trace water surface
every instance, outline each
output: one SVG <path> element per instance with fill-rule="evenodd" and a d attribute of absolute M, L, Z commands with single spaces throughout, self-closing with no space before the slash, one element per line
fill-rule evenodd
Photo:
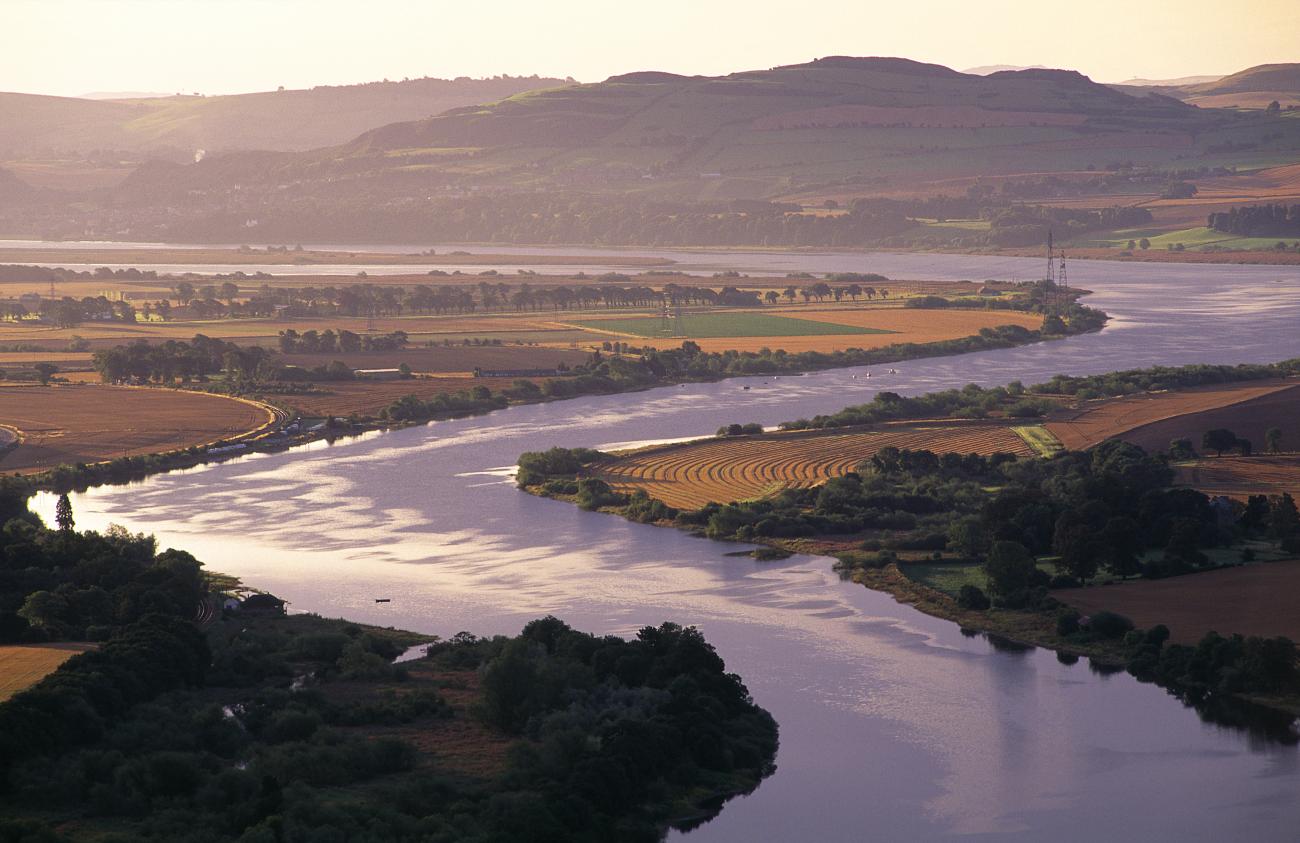
<path fill-rule="evenodd" d="M 293 608 L 436 633 L 515 633 L 527 620 L 550 612 L 585 630 L 623 634 L 666 619 L 699 626 L 782 726 L 778 772 L 752 795 L 730 802 L 716 820 L 685 836 L 702 841 L 929 839 L 1010 835 L 1029 840 L 1293 840 L 1300 820 L 1300 760 L 1295 749 L 1209 724 L 1161 690 L 1121 674 L 1105 677 L 1040 650 L 1008 652 L 864 588 L 840 582 L 824 559 L 798 556 L 768 564 L 723 555 L 734 548 L 519 493 L 507 475 L 518 453 L 558 444 L 592 446 L 705 434 L 730 421 L 772 424 L 870 399 L 878 388 L 913 394 L 975 382 L 987 385 L 1158 364 L 1263 362 L 1300 355 L 1300 271 L 1280 268 L 1074 262 L 1071 281 L 1097 291 L 1091 302 L 1116 317 L 1102 333 L 1021 348 L 897 364 L 897 376 L 876 369 L 870 383 L 843 369 L 801 377 L 745 379 L 512 408 L 483 417 L 445 422 L 163 475 L 130 486 L 98 488 L 73 499 L 79 527 L 115 524 L 156 533 L 163 545 L 189 549 L 214 567 L 290 600 Z M 743 255 L 757 271 L 874 271 L 905 278 L 1034 277 L 1039 261 L 953 256 Z"/>

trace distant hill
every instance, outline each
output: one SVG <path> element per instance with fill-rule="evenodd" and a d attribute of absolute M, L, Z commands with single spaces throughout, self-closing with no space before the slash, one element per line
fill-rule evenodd
<path fill-rule="evenodd" d="M 1256 66 L 1224 77 L 1190 77 L 1165 81 L 1130 80 L 1116 87 L 1129 92 L 1139 88 L 1161 93 L 1204 108 L 1264 108 L 1275 99 L 1281 106 L 1300 105 L 1300 62 Z"/>
<path fill-rule="evenodd" d="M 1190 76 L 1159 80 L 1140 78 L 1133 78 L 1116 84 L 1133 87 L 1160 87 L 1167 88 L 1203 84 L 1217 81 L 1224 77 L 1215 75 L 1194 75 Z"/>
<path fill-rule="evenodd" d="M 15 207 L 26 203 L 36 195 L 36 191 L 29 185 L 7 170 L 0 168 L 0 207 Z"/>
<path fill-rule="evenodd" d="M 168 152 L 189 157 L 201 149 L 210 152 L 257 149 L 302 150 L 340 143 L 376 126 L 433 115 L 454 107 L 491 102 L 525 91 L 567 85 L 567 80 L 533 77 L 500 77 L 491 79 L 425 79 L 223 96 L 175 96 L 135 99 L 91 99 L 0 93 L 0 159 L 109 150 L 128 153 Z"/>
<path fill-rule="evenodd" d="M 1143 89 L 1122 92 L 1069 70 L 1030 69 L 979 76 L 901 58 L 836 56 L 801 64 L 709 77 L 647 71 L 616 76 L 602 82 L 523 92 L 488 104 L 459 107 L 425 119 L 396 122 L 362 132 L 347 142 L 310 150 L 211 153 L 198 163 L 150 161 L 95 201 L 105 201 L 99 214 L 87 202 L 69 217 L 78 235 L 128 232 L 135 238 L 276 242 L 342 239 L 436 242 L 438 238 L 514 242 L 628 242 L 632 232 L 655 232 L 655 243 L 687 242 L 715 209 L 736 214 L 749 226 L 758 214 L 783 214 L 800 203 L 849 202 L 858 197 L 927 197 L 1006 188 L 1006 180 L 1023 181 L 1008 196 L 1042 196 L 1041 189 L 1135 167 L 1176 172 L 1235 164 L 1300 148 L 1300 122 L 1185 104 L 1173 97 Z M 714 242 L 803 242 L 795 230 L 722 231 Z M 888 214 L 870 222 L 880 232 L 897 227 Z M 63 231 L 67 220 L 52 220 L 44 230 Z M 1155 174 L 1156 191 L 1173 177 Z M 831 220 L 822 229 L 853 224 Z M 824 230 L 816 242 L 835 242 Z"/>
<path fill-rule="evenodd" d="M 969 68 L 963 71 L 965 74 L 984 76 L 997 72 L 1014 71 L 1033 69 L 1047 69 L 1042 65 L 1023 66 L 999 64 Z"/>

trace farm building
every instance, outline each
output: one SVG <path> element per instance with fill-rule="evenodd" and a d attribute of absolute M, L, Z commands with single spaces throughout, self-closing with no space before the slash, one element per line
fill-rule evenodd
<path fill-rule="evenodd" d="M 395 380 L 403 377 L 403 373 L 401 369 L 397 368 L 382 368 L 378 369 L 356 369 L 352 371 L 356 378 L 374 380 Z"/>

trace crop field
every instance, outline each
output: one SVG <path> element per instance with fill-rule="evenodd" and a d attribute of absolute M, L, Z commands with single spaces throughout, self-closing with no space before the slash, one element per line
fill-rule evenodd
<path fill-rule="evenodd" d="M 157 452 L 213 442 L 255 430 L 273 419 L 273 413 L 255 404 L 215 395 L 158 388 L 137 388 L 94 385 L 0 386 L 0 423 L 19 429 L 21 444 L 0 458 L 0 472 L 31 472 L 45 470 L 64 463 L 90 462 Z"/>
<path fill-rule="evenodd" d="M 1205 431 L 1218 428 L 1228 428 L 1240 437 L 1250 440 L 1256 453 L 1265 451 L 1265 432 L 1271 428 L 1277 428 L 1282 432 L 1281 449 L 1288 451 L 1300 451 L 1300 384 L 1292 381 L 1291 385 L 1253 398 L 1197 412 L 1191 412 L 1172 418 L 1147 424 L 1123 434 L 1122 438 L 1150 450 L 1165 450 L 1172 439 L 1185 437 L 1192 440 L 1194 447 L 1201 451 L 1201 437 Z"/>
<path fill-rule="evenodd" d="M 719 313 L 694 313 L 682 315 L 680 328 L 673 319 L 665 329 L 662 318 L 652 316 L 611 319 L 593 319 L 575 320 L 573 324 L 592 329 L 643 337 L 673 336 L 686 338 L 759 337 L 792 337 L 817 335 L 889 333 L 882 329 L 751 312 L 723 312 Z"/>
<path fill-rule="evenodd" d="M 1241 457 L 1227 456 L 1200 460 L 1190 465 L 1178 467 L 1178 481 L 1212 495 L 1221 495 L 1242 499 L 1254 494 L 1275 495 L 1287 493 L 1300 498 L 1300 456 L 1291 455 Z"/>
<path fill-rule="evenodd" d="M 844 308 L 840 311 L 823 308 L 799 313 L 801 317 L 821 323 L 873 328 L 878 333 L 842 334 L 821 334 L 804 336 L 701 338 L 696 340 L 703 350 L 712 352 L 729 350 L 758 351 L 764 348 L 783 349 L 791 353 L 805 351 L 831 352 L 851 348 L 873 349 L 899 343 L 924 343 L 955 339 L 976 334 L 981 329 L 1013 324 L 1032 329 L 1040 328 L 1042 319 L 1039 315 L 1014 311 L 971 310 L 953 309 L 934 310 L 901 308 Z M 640 343 L 660 348 L 678 347 L 682 338 L 653 338 Z"/>
<path fill-rule="evenodd" d="M 354 414 L 361 416 L 374 416 L 394 401 L 406 395 L 414 395 L 426 401 L 438 394 L 458 392 L 483 385 L 496 392 L 512 383 L 511 378 L 474 378 L 470 376 L 449 376 L 382 381 L 345 381 L 321 383 L 316 385 L 322 392 L 305 394 L 267 395 L 265 399 L 278 405 L 294 409 L 306 417 L 348 416 Z M 532 378 L 533 382 L 544 383 L 546 378 Z"/>
<path fill-rule="evenodd" d="M 1211 629 L 1225 635 L 1236 633 L 1270 637 L 1283 636 L 1300 641 L 1300 612 L 1295 611 L 1295 595 L 1300 592 L 1300 560 L 1291 560 L 1209 571 L 1161 580 L 1138 580 L 1101 587 L 1055 591 L 1053 596 L 1085 613 L 1104 610 L 1117 612 L 1132 619 L 1139 629 L 1164 624 L 1170 629 L 1172 641 L 1192 645 Z"/>
<path fill-rule="evenodd" d="M 1086 403 L 1080 408 L 1055 411 L 1045 427 L 1070 450 L 1088 449 L 1110 438 L 1121 437 L 1128 441 L 1164 449 L 1175 436 L 1189 436 L 1199 448 L 1200 435 L 1204 432 L 1203 421 L 1187 422 L 1176 417 L 1197 418 L 1192 415 L 1225 408 L 1285 390 L 1295 392 L 1297 385 L 1294 381 L 1270 380 L 1226 384 L 1181 391 L 1138 395 Z M 1147 426 L 1167 420 L 1171 423 L 1155 429 L 1156 434 L 1149 434 Z M 1150 435 L 1162 437 L 1157 443 L 1151 440 Z"/>
<path fill-rule="evenodd" d="M 353 353 L 286 354 L 279 357 L 282 363 L 310 368 L 328 364 L 337 359 L 354 368 L 394 368 L 405 362 L 416 372 L 441 373 L 471 373 L 476 368 L 503 370 L 520 369 L 547 369 L 556 367 L 561 363 L 572 366 L 585 362 L 589 356 L 587 352 L 563 348 L 516 346 L 473 346 L 454 345 L 429 348 L 414 347 L 396 351 Z"/>
<path fill-rule="evenodd" d="M 70 643 L 59 643 L 43 645 L 0 645 L 0 703 L 34 685 L 74 655 L 93 648 L 94 644 Z"/>
<path fill-rule="evenodd" d="M 718 438 L 633 452 L 592 467 L 589 471 L 623 493 L 641 490 L 673 507 L 692 510 L 710 502 L 724 503 L 766 497 L 786 488 L 811 487 L 847 473 L 885 446 L 936 451 L 989 454 L 1002 451 L 1030 457 L 1034 452 L 1009 426 L 997 423 L 952 423 L 886 425 L 869 430 L 778 433 L 759 436 Z"/>

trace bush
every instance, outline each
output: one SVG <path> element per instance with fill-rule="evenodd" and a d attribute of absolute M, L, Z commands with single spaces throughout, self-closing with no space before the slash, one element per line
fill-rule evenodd
<path fill-rule="evenodd" d="M 1126 633 L 1134 629 L 1133 621 L 1124 616 L 1110 611 L 1100 611 L 1090 616 L 1088 630 L 1097 637 L 1109 639 L 1120 638 Z"/>
<path fill-rule="evenodd" d="M 1056 632 L 1058 636 L 1067 637 L 1078 632 L 1080 628 L 1079 622 L 1080 616 L 1078 612 L 1074 610 L 1067 610 L 1058 615 L 1056 621 Z"/>
<path fill-rule="evenodd" d="M 976 610 L 988 610 L 992 603 L 983 590 L 973 584 L 963 584 L 960 589 L 957 598 L 958 607 Z"/>

